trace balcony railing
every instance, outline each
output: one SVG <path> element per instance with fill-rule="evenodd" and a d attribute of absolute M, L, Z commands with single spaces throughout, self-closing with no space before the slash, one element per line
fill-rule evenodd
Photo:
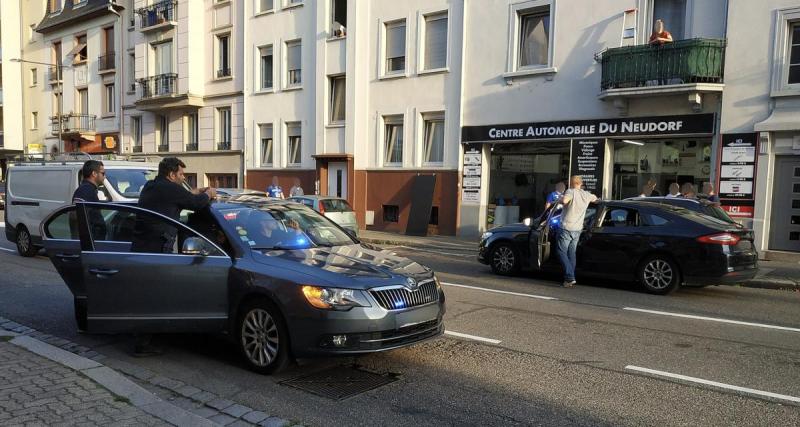
<path fill-rule="evenodd" d="M 185 151 L 198 151 L 199 148 L 197 143 L 187 143 L 185 147 Z"/>
<path fill-rule="evenodd" d="M 48 81 L 51 83 L 57 83 L 60 79 L 59 80 L 59 75 L 58 66 L 49 66 L 47 70 Z"/>
<path fill-rule="evenodd" d="M 217 150 L 230 150 L 231 148 L 231 143 L 229 142 L 218 142 L 217 145 Z"/>
<path fill-rule="evenodd" d="M 140 29 L 143 29 L 165 23 L 176 21 L 177 4 L 177 0 L 165 0 L 139 9 L 135 12 L 139 15 L 140 25 Z"/>
<path fill-rule="evenodd" d="M 157 151 L 160 152 L 168 152 L 169 150 L 169 145 L 167 144 L 159 144 L 157 147 Z"/>
<path fill-rule="evenodd" d="M 98 57 L 98 71 L 107 71 L 116 69 L 115 58 L 115 52 L 110 52 L 106 54 Z"/>
<path fill-rule="evenodd" d="M 51 117 L 51 132 L 54 136 L 59 134 L 59 126 L 61 134 L 72 133 L 84 133 L 95 132 L 96 128 L 95 123 L 96 116 L 88 114 L 79 114 L 72 113 L 61 115 L 59 121 L 59 116 L 55 116 Z"/>
<path fill-rule="evenodd" d="M 135 145 L 133 146 L 132 147 L 132 152 L 137 153 L 141 153 L 143 150 L 141 145 Z"/>
<path fill-rule="evenodd" d="M 226 68 L 222 69 L 218 69 L 216 74 L 217 78 L 230 77 L 231 75 L 231 69 L 229 68 Z"/>
<path fill-rule="evenodd" d="M 641 45 L 609 49 L 601 54 L 602 76 L 601 86 L 602 90 L 639 87 L 697 83 L 723 83 L 723 76 L 726 40 L 722 39 L 691 39 L 677 41 L 659 46 Z"/>
<path fill-rule="evenodd" d="M 178 75 L 174 73 L 167 74 L 163 74 L 141 79 L 138 81 L 141 88 L 141 99 L 147 99 L 155 97 L 172 95 L 176 93 L 177 85 L 177 79 Z"/>

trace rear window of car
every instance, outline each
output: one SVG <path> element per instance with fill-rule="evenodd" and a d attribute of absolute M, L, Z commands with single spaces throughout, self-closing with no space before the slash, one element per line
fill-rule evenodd
<path fill-rule="evenodd" d="M 126 198 L 138 198 L 142 189 L 147 181 L 154 179 L 157 174 L 157 170 L 147 169 L 106 169 L 106 180 L 117 193 Z"/>
<path fill-rule="evenodd" d="M 345 200 L 339 199 L 327 199 L 321 201 L 322 206 L 326 213 L 333 212 L 352 212 L 352 209 L 349 204 Z"/>
<path fill-rule="evenodd" d="M 736 222 L 728 215 L 726 211 L 721 208 L 722 207 L 712 205 L 704 206 L 703 212 L 705 214 L 721 220 L 730 223 Z"/>

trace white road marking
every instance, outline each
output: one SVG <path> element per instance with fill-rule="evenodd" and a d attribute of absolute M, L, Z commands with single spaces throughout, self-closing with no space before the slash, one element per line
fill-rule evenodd
<path fill-rule="evenodd" d="M 800 397 L 797 397 L 758 390 L 708 380 L 677 374 L 646 368 L 629 365 L 624 369 L 675 379 L 701 384 L 724 389 L 737 391 L 748 394 L 793 402 L 800 403 Z"/>
<path fill-rule="evenodd" d="M 461 338 L 493 344 L 498 344 L 502 342 L 499 340 L 471 335 L 457 332 L 445 330 L 444 334 Z"/>
<path fill-rule="evenodd" d="M 0 222 L 0 228 L 4 228 L 5 227 L 5 223 L 4 222 Z"/>
<path fill-rule="evenodd" d="M 442 255 L 455 256 L 462 257 L 471 258 L 475 256 L 474 254 L 455 253 L 438 251 L 439 250 L 432 250 L 428 249 L 411 247 L 407 246 L 398 246 L 398 248 L 410 249 L 411 250 L 437 254 Z"/>
<path fill-rule="evenodd" d="M 558 300 L 558 298 L 551 297 L 532 294 L 521 293 L 506 291 L 492 289 L 486 288 L 463 285 L 459 284 L 442 282 L 441 285 L 448 286 L 457 287 L 476 290 L 494 293 L 504 294 L 509 295 L 520 296 L 530 298 L 546 300 Z"/>
<path fill-rule="evenodd" d="M 627 307 L 624 307 L 623 310 L 640 312 L 660 315 L 685 318 L 699 320 L 703 320 L 724 323 L 772 329 L 789 331 L 794 332 L 800 332 L 800 328 L 787 327 L 775 325 L 756 323 L 741 321 L 719 318 L 676 313 Z"/>
<path fill-rule="evenodd" d="M 14 250 L 0 247 L 0 250 L 13 253 L 16 253 L 16 251 Z"/>

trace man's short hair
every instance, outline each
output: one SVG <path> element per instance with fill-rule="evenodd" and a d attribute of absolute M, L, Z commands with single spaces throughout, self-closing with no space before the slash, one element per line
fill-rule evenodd
<path fill-rule="evenodd" d="M 159 164 L 159 168 L 158 175 L 161 177 L 167 177 L 171 173 L 175 172 L 176 174 L 179 170 L 179 168 L 186 168 L 186 166 L 179 158 L 175 157 L 168 157 L 161 160 Z"/>
<path fill-rule="evenodd" d="M 83 164 L 82 171 L 82 175 L 84 179 L 88 179 L 92 174 L 94 172 L 100 172 L 100 169 L 104 167 L 103 162 L 96 160 L 88 160 Z"/>

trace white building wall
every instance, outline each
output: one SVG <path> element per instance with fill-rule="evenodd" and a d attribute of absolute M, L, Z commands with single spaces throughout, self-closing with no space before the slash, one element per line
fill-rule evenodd
<path fill-rule="evenodd" d="M 21 58 L 24 34 L 21 17 L 20 3 L 16 1 L 7 2 L 0 2 L 0 36 L 2 52 L 0 56 L 2 71 L 2 114 L 4 150 L 13 150 L 21 152 L 24 148 L 25 136 L 30 126 L 29 111 L 24 108 L 23 91 L 23 70 L 29 68 L 29 64 L 23 64 L 11 61 L 12 58 Z"/>

